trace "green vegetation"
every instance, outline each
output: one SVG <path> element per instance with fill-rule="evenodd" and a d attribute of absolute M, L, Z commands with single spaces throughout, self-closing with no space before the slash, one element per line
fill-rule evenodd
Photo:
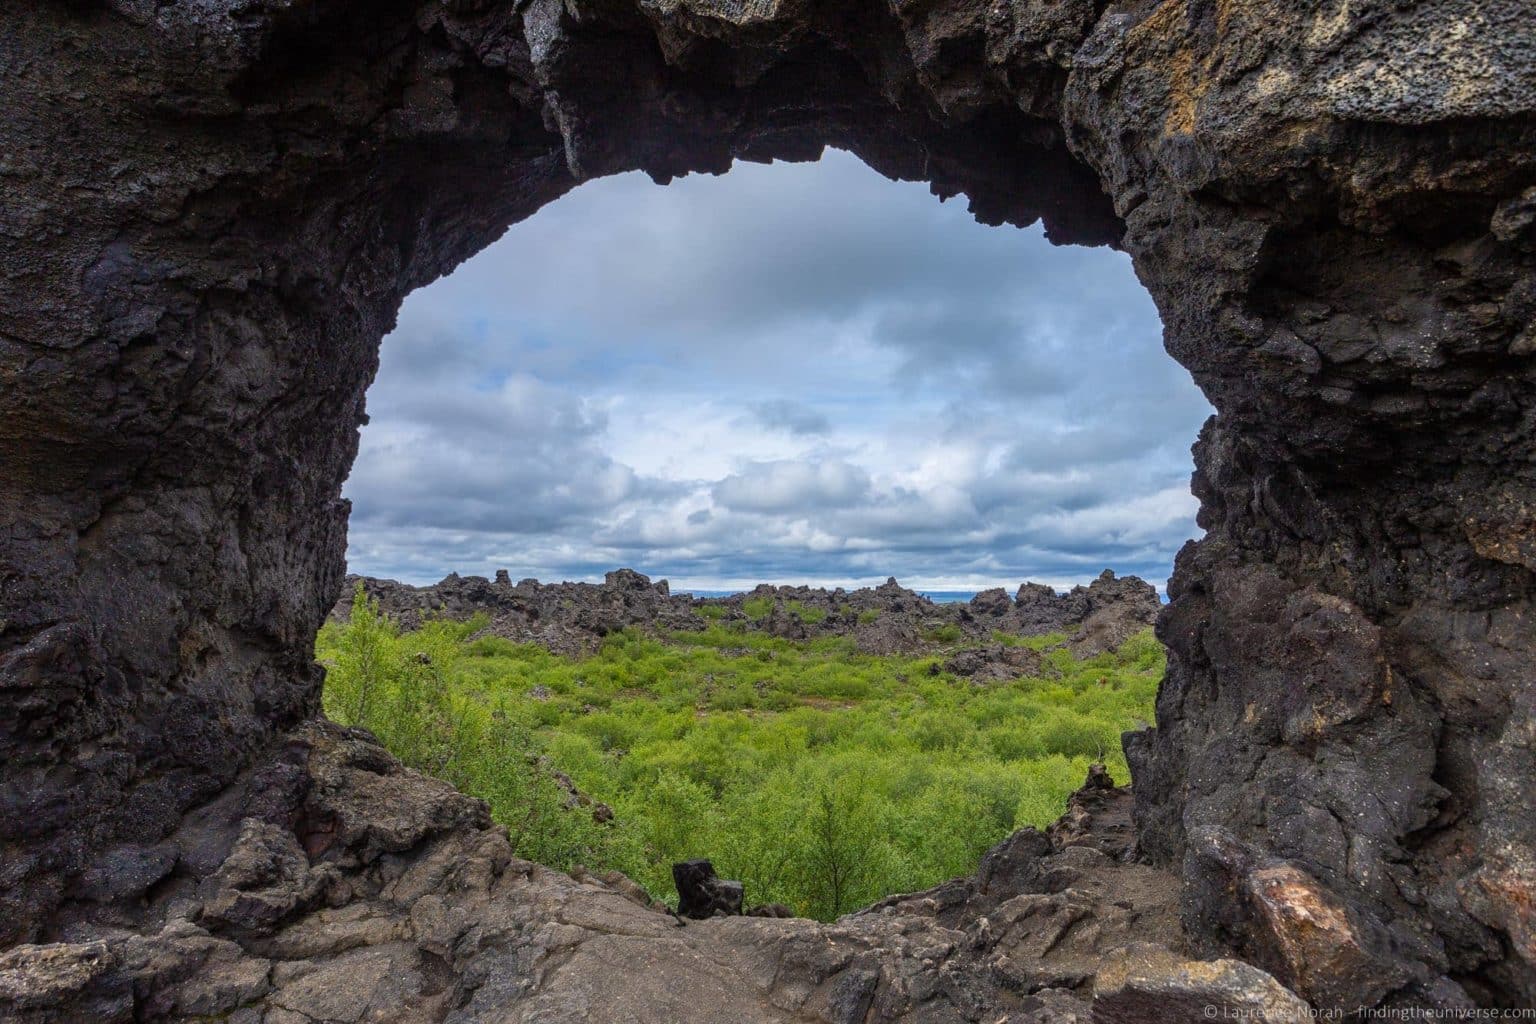
<path fill-rule="evenodd" d="M 743 601 L 743 612 L 749 619 L 756 621 L 767 617 L 773 610 L 775 603 L 774 597 L 768 596 L 763 596 L 754 598 L 748 598 Z"/>
<path fill-rule="evenodd" d="M 1064 632 L 1056 632 L 1032 636 L 1021 636 L 1017 634 L 1000 631 L 994 631 L 992 635 L 993 641 L 1008 647 L 1022 647 L 1037 651 L 1044 651 L 1064 643 L 1068 638 L 1068 634 Z"/>
<path fill-rule="evenodd" d="M 1077 662 L 1064 648 L 1044 651 L 1040 678 L 981 686 L 943 673 L 940 659 L 859 655 L 845 636 L 794 642 L 715 623 L 703 631 L 656 638 L 627 632 L 608 637 L 594 656 L 574 660 L 496 638 L 469 639 L 481 623 L 436 622 L 402 635 L 360 596 L 349 624 L 330 624 L 320 633 L 319 656 L 329 669 L 324 706 L 337 721 L 367 726 L 400 758 L 486 799 L 524 857 L 559 867 L 618 868 L 661 898 L 674 899 L 669 868 L 674 861 L 709 856 L 723 876 L 743 879 L 750 903 L 777 902 L 826 920 L 891 893 L 919 889 L 974 870 L 980 854 L 1017 827 L 1053 821 L 1094 759 L 1105 759 L 1117 780 L 1127 778 L 1118 734 L 1148 718 L 1164 654 L 1148 630 L 1113 654 Z M 599 825 L 585 809 L 570 810 L 554 771 L 565 772 L 585 794 L 614 808 L 616 821 Z"/>
<path fill-rule="evenodd" d="M 924 639 L 931 643 L 946 644 L 956 644 L 963 638 L 960 626 L 950 623 L 930 628 L 924 631 Z"/>
<path fill-rule="evenodd" d="M 786 610 L 805 624 L 813 625 L 824 621 L 827 617 L 828 613 L 823 609 L 808 606 L 797 600 L 791 600 L 786 605 Z"/>

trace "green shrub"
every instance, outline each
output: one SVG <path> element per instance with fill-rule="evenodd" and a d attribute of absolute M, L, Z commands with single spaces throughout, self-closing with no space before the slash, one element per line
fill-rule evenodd
<path fill-rule="evenodd" d="M 1068 709 L 1056 708 L 1047 713 L 1036 727 L 1044 754 L 1055 754 L 1069 757 L 1080 756 L 1103 760 L 1111 748 L 1103 723 Z"/>
<path fill-rule="evenodd" d="M 773 611 L 775 604 L 774 598 L 767 596 L 744 599 L 742 607 L 744 613 L 750 620 L 757 621 L 764 619 Z"/>
<path fill-rule="evenodd" d="M 470 641 L 467 625 L 435 621 L 404 635 L 360 593 L 351 621 L 322 629 L 316 651 L 328 670 L 323 704 L 333 719 L 370 728 L 399 758 L 487 800 L 522 856 L 558 867 L 617 868 L 661 898 L 673 898 L 669 867 L 674 861 L 709 856 L 723 875 L 744 880 L 750 902 L 783 902 L 803 914 L 829 919 L 893 892 L 920 889 L 974 870 L 979 856 L 1016 826 L 1044 826 L 1059 815 L 1093 759 L 1103 756 L 1117 779 L 1127 777 L 1118 733 L 1148 719 L 1163 666 L 1162 649 L 1147 631 L 1113 654 L 1078 662 L 1063 646 L 1044 651 L 1040 678 L 981 687 L 929 670 L 938 659 L 857 654 L 847 636 L 795 642 L 713 620 L 705 629 L 658 638 L 629 631 L 609 636 L 594 655 L 573 660 L 490 636 Z M 581 791 L 613 808 L 617 820 L 601 825 L 553 778 L 564 771 Z M 772 612 L 772 598 L 752 598 L 747 613 L 760 618 Z M 958 626 L 936 631 L 942 643 L 962 642 Z M 1046 638 L 1015 638 L 1022 645 L 1051 647 Z"/>
<path fill-rule="evenodd" d="M 786 610 L 802 622 L 809 625 L 819 624 L 827 618 L 828 614 L 824 609 L 808 606 L 797 600 L 792 600 L 786 604 Z"/>
<path fill-rule="evenodd" d="M 946 644 L 958 643 L 961 639 L 963 634 L 959 626 L 951 623 L 925 629 L 923 636 L 930 642 Z"/>
<path fill-rule="evenodd" d="M 954 750 L 965 741 L 973 731 L 968 723 L 960 716 L 951 712 L 939 712 L 929 711 L 914 715 L 908 726 L 913 740 L 918 749 L 925 751 Z"/>
<path fill-rule="evenodd" d="M 820 787 L 806 809 L 797 843 L 803 854 L 799 879 L 813 916 L 829 921 L 878 897 L 882 826 L 875 804 L 863 786 L 828 781 Z"/>

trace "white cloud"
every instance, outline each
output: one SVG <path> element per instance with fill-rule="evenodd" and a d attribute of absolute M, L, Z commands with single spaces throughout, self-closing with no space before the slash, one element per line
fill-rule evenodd
<path fill-rule="evenodd" d="M 716 503 L 730 510 L 775 513 L 801 513 L 831 508 L 847 508 L 864 501 L 870 490 L 870 475 L 861 468 L 839 460 L 822 461 L 784 461 L 749 464 L 740 471 L 716 483 L 711 491 Z"/>
<path fill-rule="evenodd" d="M 958 204 L 938 205 L 921 186 L 887 182 L 842 153 L 814 165 L 742 166 L 723 178 L 687 178 L 663 190 L 636 175 L 591 183 L 532 218 L 450 277 L 410 297 L 384 349 L 358 462 L 346 491 L 355 503 L 349 560 L 353 570 L 426 582 L 453 571 L 586 579 L 625 564 L 700 587 L 765 581 L 851 583 L 897 577 L 930 587 L 1085 581 L 1106 566 L 1163 582 L 1179 544 L 1194 532 L 1188 447 L 1208 408 L 1186 374 L 1161 351 L 1158 319 L 1121 253 L 1049 246 L 1038 231 L 976 226 Z"/>

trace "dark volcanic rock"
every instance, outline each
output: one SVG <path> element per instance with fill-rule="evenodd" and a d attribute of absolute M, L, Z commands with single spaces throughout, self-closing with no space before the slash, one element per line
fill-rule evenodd
<path fill-rule="evenodd" d="M 1085 623 L 1100 613 L 1113 609 L 1119 618 L 1128 623 L 1140 623 L 1131 633 L 1155 622 L 1162 606 L 1153 587 L 1136 577 L 1117 577 L 1111 570 L 1106 570 L 1088 586 L 1078 586 L 1062 595 L 1042 585 L 1026 583 L 1019 588 L 1013 608 L 1004 612 L 1005 628 L 1026 635 L 1040 634 L 1065 630 Z"/>
<path fill-rule="evenodd" d="M 679 898 L 677 914 L 681 917 L 700 920 L 721 916 L 734 916 L 743 914 L 744 888 L 740 881 L 720 879 L 716 874 L 711 862 L 707 860 L 695 860 L 672 865 L 672 874 Z"/>
<path fill-rule="evenodd" d="M 978 618 L 1000 618 L 1008 613 L 1012 607 L 1012 603 L 1003 588 L 995 588 L 977 593 L 969 603 L 969 611 Z"/>
<path fill-rule="evenodd" d="M 419 588 L 389 580 L 352 576 L 345 579 L 346 592 L 331 614 L 342 619 L 349 617 L 355 590 L 358 585 L 382 610 L 405 629 L 417 628 L 427 616 L 466 620 L 480 613 L 490 619 L 486 632 L 525 642 L 540 642 L 555 649 L 584 645 L 590 640 L 634 625 L 661 630 L 700 629 L 706 624 L 694 611 L 695 602 L 687 596 L 671 596 L 667 581 L 654 582 L 634 570 L 622 569 L 607 573 L 603 584 L 569 583 L 545 584 L 526 578 L 514 586 L 503 569 L 493 582 L 482 577 L 452 574 L 437 584 Z"/>
<path fill-rule="evenodd" d="M 1037 675 L 1042 660 L 1040 654 L 1030 649 L 999 644 L 990 644 L 982 647 L 963 650 L 946 660 L 943 667 L 948 672 L 979 681 L 1001 681 L 1020 677 Z"/>
<path fill-rule="evenodd" d="M 1078 625 L 1070 639 L 1068 646 L 1073 655 L 1080 658 L 1086 658 L 1117 649 L 1133 636 L 1145 630 L 1149 624 L 1144 607 L 1137 607 L 1137 603 L 1113 604 L 1096 609 Z"/>
<path fill-rule="evenodd" d="M 1117 578 L 1108 570 L 1092 584 L 1061 595 L 1042 585 L 1026 584 L 1019 591 L 1031 595 L 1025 614 L 1020 615 L 1002 588 L 986 591 L 967 604 L 939 604 L 899 585 L 894 578 L 877 587 L 852 590 L 761 585 L 744 594 L 700 599 L 671 594 L 667 581 L 654 582 L 631 569 L 608 572 L 603 584 L 570 583 L 544 584 L 528 578 L 513 586 L 505 569 L 494 580 L 452 574 L 436 585 L 416 587 L 390 580 L 347 576 L 346 593 L 332 611 L 333 618 L 348 619 L 357 586 L 402 628 L 416 628 L 429 616 L 460 620 L 483 614 L 489 622 L 481 634 L 540 644 L 560 654 L 591 654 L 602 636 L 630 626 L 656 632 L 704 628 L 702 609 L 724 610 L 720 620 L 796 640 L 825 635 L 851 635 L 861 653 L 889 655 L 948 649 L 954 643 L 933 639 L 952 626 L 967 643 L 986 641 L 997 631 L 1027 634 L 1084 628 L 1073 641 L 1074 652 L 1086 656 L 1112 649 L 1153 623 L 1161 606 L 1153 587 L 1134 577 Z M 980 651 L 962 651 L 945 666 L 951 672 L 985 680 L 1003 680 L 1031 673 L 1040 659 L 1028 650 L 991 645 Z"/>
<path fill-rule="evenodd" d="M 918 626 L 907 618 L 894 615 L 855 625 L 854 635 L 855 645 L 861 653 L 875 655 L 895 655 L 910 654 L 922 651 L 924 644 Z"/>
<path fill-rule="evenodd" d="M 1096 581 L 1061 594 L 1042 584 L 1023 583 L 1014 602 L 1001 587 L 983 591 L 967 603 L 937 603 L 901 586 L 893 577 L 878 587 L 852 590 L 760 585 L 747 594 L 699 602 L 728 608 L 730 621 L 749 621 L 743 609 L 748 602 L 772 603 L 770 612 L 753 624 L 777 635 L 793 638 L 821 635 L 852 635 L 860 652 L 874 654 L 908 654 L 953 645 L 936 639 L 951 627 L 965 643 L 976 644 L 991 640 L 995 631 L 1028 637 L 1053 632 L 1084 632 L 1080 642 L 1074 637 L 1074 652 L 1087 656 L 1117 647 L 1130 636 L 1154 624 L 1162 606 L 1154 587 L 1136 577 L 1118 577 L 1108 569 Z M 947 668 L 957 674 L 1002 680 L 1025 674 L 1038 662 L 1031 652 L 1017 649 L 980 655 L 965 651 Z"/>
<path fill-rule="evenodd" d="M 1163 315 L 1166 344 L 1217 408 L 1194 450 L 1202 537 L 1181 554 L 1159 630 L 1171 653 L 1154 732 L 1130 738 L 1141 851 L 1182 874 L 1186 928 L 1204 949 L 1248 955 L 1324 1005 L 1536 1004 L 1536 761 L 1530 758 L 1536 589 L 1536 35 L 1528 0 L 1427 0 L 1417 3 L 878 2 L 491 0 L 8 3 L 0 14 L 1 172 L 0 263 L 0 942 L 69 938 L 68 946 L 6 953 L 6 970 L 75 999 L 63 1019 L 111 1019 L 129 1000 L 139 1018 L 216 1017 L 276 986 L 288 1018 L 357 1019 L 375 998 L 423 1018 L 492 1016 L 525 974 L 480 958 L 515 929 L 434 924 L 428 898 L 451 869 L 417 875 L 380 910 L 274 851 L 273 876 L 299 900 L 289 912 L 259 887 L 230 904 L 230 914 L 311 913 L 307 900 L 340 900 L 338 927 L 401 934 L 409 893 L 426 939 L 333 953 L 322 967 L 248 965 L 199 923 L 146 921 L 134 889 L 173 890 L 219 851 L 192 819 L 207 809 L 263 821 L 306 776 L 280 757 L 285 735 L 319 710 L 312 636 L 340 594 L 347 504 L 340 498 L 378 349 L 402 299 L 585 179 L 637 168 L 660 180 L 745 159 L 809 159 L 833 143 L 892 176 L 923 179 L 991 223 L 1044 221 L 1051 239 L 1121 245 Z M 635 925 L 551 964 L 551 977 L 592 969 L 589 1009 L 691 993 L 675 1020 L 721 1005 L 720 960 Z M 929 931 L 794 977 L 804 1017 L 886 1013 L 950 940 Z M 401 775 L 375 772 L 342 846 L 392 856 L 417 842 L 394 813 Z M 538 872 L 460 849 L 458 882 L 473 889 Z M 551 922 L 536 941 L 557 949 L 574 904 L 554 895 L 524 909 Z M 333 849 L 344 822 L 308 821 L 300 847 Z M 1313 911 L 1327 915 L 1300 946 L 1285 925 Z M 1004 997 L 954 977 L 945 999 Z M 235 781 L 259 764 L 275 773 L 268 786 L 241 789 Z M 197 833 L 164 878 L 163 844 Z M 621 994 L 611 964 L 636 965 Z"/>

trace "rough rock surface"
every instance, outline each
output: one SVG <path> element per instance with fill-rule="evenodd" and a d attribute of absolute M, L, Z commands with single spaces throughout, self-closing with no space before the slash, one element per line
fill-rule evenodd
<path fill-rule="evenodd" d="M 1303 1024 L 1320 1019 L 1312 1008 L 1269 976 L 1245 963 L 1225 959 L 1212 962 L 1182 961 L 1163 947 L 1130 946 L 1118 952 L 1115 962 L 1105 967 L 1094 980 L 1093 1024 L 1183 1024 L 1212 1019 L 1258 1020 L 1278 1024 Z"/>
<path fill-rule="evenodd" d="M 0 702 L 0 943 L 53 938 L 176 877 L 164 844 L 318 708 L 312 636 L 339 595 L 347 508 L 340 498 L 378 349 L 402 299 L 584 179 L 638 167 L 658 178 L 846 146 L 878 170 L 967 195 L 979 219 L 1024 224 L 1042 216 L 1053 240 L 1120 244 L 1159 307 L 1168 351 L 1190 370 L 1217 410 L 1195 446 L 1203 538 L 1181 553 L 1160 630 L 1172 653 L 1154 732 L 1130 738 L 1141 851 L 1180 873 L 1184 927 L 1203 951 L 1240 953 L 1320 1005 L 1536 1004 L 1536 683 L 1536 471 L 1536 34 L 1528 0 L 1324 0 L 1286 5 L 1259 0 L 862 0 L 828 5 L 788 0 L 42 0 L 0 10 Z M 226 973 L 227 946 L 191 933 L 99 948 L 87 932 L 17 968 L 55 980 L 90 977 L 106 1007 L 134 972 L 185 971 L 214 987 L 185 998 L 210 1006 L 270 983 L 323 997 L 328 975 Z M 433 946 L 414 973 L 394 970 L 406 947 L 361 946 L 324 970 L 421 986 L 401 999 L 431 1002 L 473 961 Z M 370 834 L 391 845 L 394 776 L 378 775 Z M 477 976 L 482 1001 L 527 978 L 508 963 Z M 645 930 L 608 936 L 595 962 L 652 942 Z M 698 1005 L 721 969 L 695 949 Z M 641 974 L 630 998 L 665 998 L 654 975 Z M 564 941 L 551 897 L 547 943 Z M 291 848 L 270 870 L 302 869 Z"/>
<path fill-rule="evenodd" d="M 173 867 L 152 893 L 128 895 L 94 915 L 118 927 L 63 925 L 55 943 L 0 952 L 0 1019 L 19 1024 L 219 1020 L 242 1024 L 609 1021 L 689 1023 L 923 1021 L 1088 1021 L 1096 977 L 1132 946 L 1168 967 L 1140 971 L 1138 984 L 1178 983 L 1192 967 L 1167 942 L 1178 935 L 1173 876 L 1127 860 L 1129 792 L 1097 785 L 1049 835 L 1026 828 L 989 853 L 978 876 L 889 901 L 829 925 L 802 919 L 739 916 L 741 884 L 720 882 L 702 861 L 678 867 L 709 891 L 708 906 L 682 907 L 688 922 L 657 907 L 622 876 L 572 878 L 516 859 L 503 831 L 490 827 L 484 805 L 398 765 L 364 733 L 315 723 L 301 728 L 219 800 L 196 811 L 162 846 Z M 1211 1005 L 1239 1007 L 1281 985 L 1251 966 L 1246 985 L 1211 991 Z M 722 903 L 721 886 L 736 887 Z"/>
<path fill-rule="evenodd" d="M 943 663 L 944 670 L 956 675 L 978 681 L 1002 681 L 1025 676 L 1038 676 L 1042 659 L 1040 654 L 1027 648 L 1006 645 L 998 643 L 959 651 Z"/>
<path fill-rule="evenodd" d="M 1162 607 L 1154 588 L 1137 577 L 1117 577 L 1113 571 L 1107 569 L 1088 586 L 1078 586 L 1064 594 L 1058 594 L 1050 587 L 1035 583 L 1025 583 L 1018 588 L 1011 608 L 1004 607 L 1005 592 L 991 591 L 980 594 L 971 602 L 973 608 L 991 610 L 1008 621 L 1010 631 L 1026 634 L 1038 634 L 1061 631 L 1078 626 L 1110 610 L 1123 612 L 1125 618 L 1143 622 L 1154 622 Z"/>

